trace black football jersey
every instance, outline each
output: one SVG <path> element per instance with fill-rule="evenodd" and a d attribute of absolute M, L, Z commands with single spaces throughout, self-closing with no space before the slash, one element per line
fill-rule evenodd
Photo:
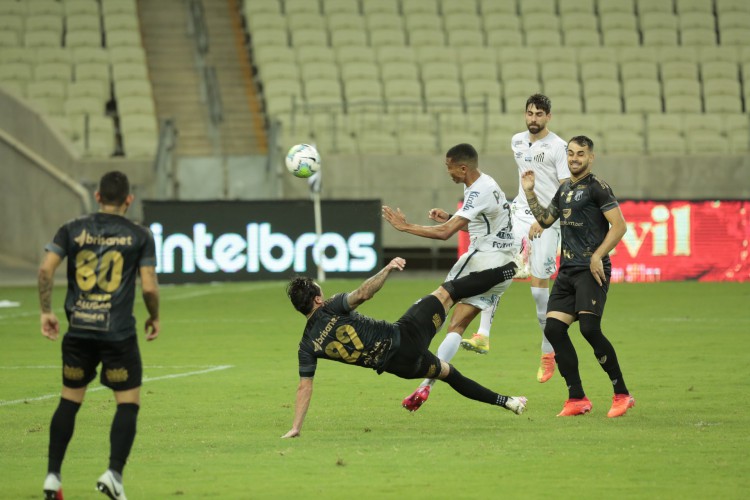
<path fill-rule="evenodd" d="M 136 334 L 135 319 L 133 313 L 136 275 L 141 267 L 156 266 L 155 246 L 153 237 L 149 230 L 119 215 L 100 212 L 70 221 L 60 227 L 52 242 L 44 248 L 67 259 L 67 277 L 68 285 L 65 303 L 66 314 L 69 324 L 68 334 L 77 337 L 113 341 L 122 340 Z"/>
<path fill-rule="evenodd" d="M 370 318 L 348 308 L 347 294 L 343 293 L 334 296 L 314 312 L 307 322 L 299 347 L 298 355 L 299 363 L 299 373 L 301 377 L 314 377 L 318 359 L 323 358 L 374 369 L 381 373 L 388 360 L 400 345 L 400 335 L 396 324 Z"/>
<path fill-rule="evenodd" d="M 599 179 L 592 173 L 574 183 L 569 179 L 562 183 L 554 197 L 551 204 L 558 206 L 561 229 L 561 258 L 560 269 L 589 269 L 591 255 L 600 246 L 609 230 L 609 222 L 603 214 L 619 205 L 619 204 L 609 185 Z M 606 274 L 611 273 L 611 262 L 608 254 L 602 260 Z"/>

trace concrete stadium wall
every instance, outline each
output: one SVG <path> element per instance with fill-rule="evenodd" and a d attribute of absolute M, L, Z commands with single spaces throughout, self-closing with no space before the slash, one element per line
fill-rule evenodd
<path fill-rule="evenodd" d="M 45 117 L 24 101 L 0 89 L 0 129 L 10 140 L 0 139 L 0 230 L 0 253 L 27 262 L 38 262 L 42 255 L 44 245 L 51 240 L 57 228 L 66 221 L 83 213 L 81 201 L 72 190 L 42 168 L 14 145 L 19 144 L 53 166 L 60 174 L 85 187 L 93 197 L 93 192 L 102 174 L 113 169 L 123 170 L 129 177 L 137 199 L 149 196 L 154 182 L 153 162 L 120 158 L 105 159 L 81 159 L 68 140 L 49 124 Z M 129 215 L 136 220 L 141 217 L 140 204 L 134 204 Z"/>
<path fill-rule="evenodd" d="M 455 185 L 447 175 L 443 156 L 378 156 L 341 155 L 322 158 L 323 199 L 380 198 L 384 204 L 402 208 L 410 222 L 430 225 L 427 215 L 429 208 L 439 207 L 453 212 L 459 199 L 463 199 L 463 185 Z M 601 155 L 595 159 L 594 172 L 611 185 L 616 196 L 621 199 L 750 199 L 750 155 L 688 155 L 687 156 Z M 510 154 L 501 156 L 495 155 L 480 157 L 480 168 L 497 180 L 510 201 L 518 194 L 518 176 L 515 162 Z M 394 230 L 384 222 L 383 235 L 383 247 L 456 247 L 454 239 L 444 242 L 433 242 Z M 309 197 L 307 182 L 289 175 L 285 170 L 281 173 L 285 198 L 289 199 Z"/>

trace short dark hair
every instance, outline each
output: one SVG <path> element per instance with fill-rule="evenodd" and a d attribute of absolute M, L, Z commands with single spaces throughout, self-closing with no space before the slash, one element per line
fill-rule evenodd
<path fill-rule="evenodd" d="M 286 289 L 286 293 L 295 309 L 304 315 L 308 314 L 312 311 L 313 305 L 313 299 L 317 296 L 322 294 L 320 288 L 311 278 L 300 276 L 294 276 L 289 282 Z"/>
<path fill-rule="evenodd" d="M 569 145 L 572 141 L 581 146 L 587 146 L 590 151 L 594 151 L 594 142 L 588 137 L 583 135 L 579 135 L 572 138 L 568 141 Z"/>
<path fill-rule="evenodd" d="M 534 105 L 538 109 L 543 110 L 547 114 L 551 113 L 552 107 L 551 100 L 546 96 L 542 94 L 538 93 L 532 95 L 527 99 L 524 111 L 528 111 L 529 105 Z"/>
<path fill-rule="evenodd" d="M 115 205 L 119 206 L 124 204 L 130 192 L 130 187 L 128 179 L 126 175 L 119 171 L 112 171 L 105 174 L 101 177 L 98 190 L 102 204 L 109 205 Z"/>
<path fill-rule="evenodd" d="M 478 154 L 475 148 L 471 144 L 465 143 L 461 143 L 450 148 L 446 154 L 446 158 L 449 158 L 452 163 L 461 163 L 476 168 L 478 165 Z"/>

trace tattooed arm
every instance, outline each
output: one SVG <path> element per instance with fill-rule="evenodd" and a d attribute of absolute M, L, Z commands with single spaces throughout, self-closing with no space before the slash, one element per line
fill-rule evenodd
<path fill-rule="evenodd" d="M 377 274 L 369 278 L 356 289 L 348 294 L 347 299 L 349 305 L 352 310 L 371 298 L 381 289 L 392 270 L 403 270 L 405 265 L 405 260 L 397 256 Z"/>
<path fill-rule="evenodd" d="M 533 171 L 528 171 L 523 173 L 521 180 L 522 186 L 527 199 L 530 210 L 542 228 L 549 228 L 559 217 L 558 207 L 552 203 L 549 207 L 542 207 L 539 202 L 534 192 L 535 179 L 535 175 Z"/>
<path fill-rule="evenodd" d="M 59 334 L 59 321 L 52 309 L 51 304 L 54 280 L 54 274 L 62 259 L 55 252 L 47 251 L 38 272 L 38 290 L 40 305 L 40 314 L 41 334 L 51 340 L 56 340 Z"/>

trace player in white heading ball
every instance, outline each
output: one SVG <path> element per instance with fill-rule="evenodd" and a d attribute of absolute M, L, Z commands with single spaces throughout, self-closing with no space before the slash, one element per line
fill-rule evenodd
<path fill-rule="evenodd" d="M 530 170 L 536 174 L 536 192 L 542 206 L 548 206 L 561 183 L 570 177 L 567 161 L 567 143 L 547 128 L 548 122 L 552 119 L 550 98 L 541 94 L 534 94 L 526 100 L 525 117 L 527 130 L 512 136 L 511 145 L 519 172 L 519 192 L 512 205 L 513 219 L 513 230 L 517 244 L 523 248 L 517 260 L 520 273 L 527 265 L 531 276 L 530 283 L 531 294 L 535 302 L 537 319 L 542 332 L 541 360 L 536 379 L 542 383 L 550 379 L 555 371 L 554 350 L 544 335 L 549 289 L 549 278 L 556 272 L 556 258 L 560 235 L 559 220 L 544 231 L 531 212 L 521 184 L 521 174 Z M 482 314 L 480 332 L 470 339 L 462 340 L 462 348 L 483 353 L 489 349 L 489 339 L 481 331 L 489 331 L 494 311 L 485 310 Z M 519 261 L 528 254 L 528 263 Z"/>

